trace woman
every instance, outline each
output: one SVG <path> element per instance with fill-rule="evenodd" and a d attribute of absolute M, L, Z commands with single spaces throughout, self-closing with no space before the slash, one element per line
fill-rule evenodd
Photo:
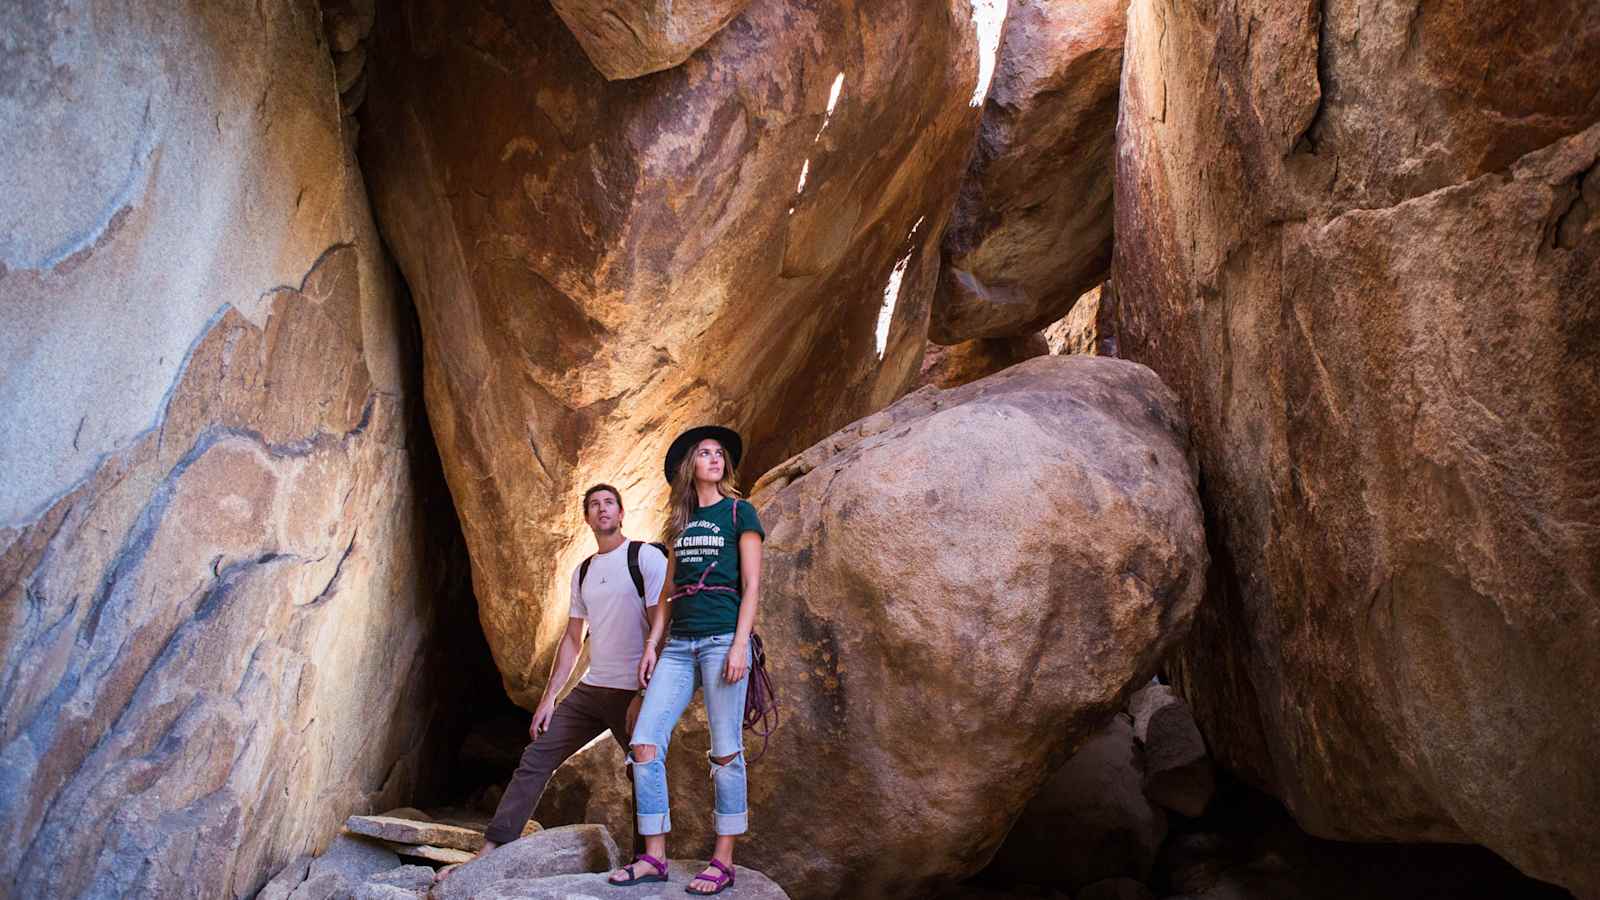
<path fill-rule="evenodd" d="M 736 836 L 747 831 L 747 791 L 742 728 L 751 659 L 750 642 L 758 609 L 763 529 L 752 505 L 738 498 L 736 471 L 743 445 L 737 433 L 714 425 L 684 431 L 669 447 L 664 471 L 672 488 L 667 536 L 672 549 L 667 576 L 673 594 L 652 609 L 652 627 L 640 665 L 640 680 L 647 685 L 631 744 L 638 832 L 645 837 L 645 852 L 610 877 L 614 885 L 666 881 L 666 833 L 671 830 L 665 761 L 670 736 L 698 686 L 703 692 L 711 733 L 710 765 L 715 794 L 716 845 L 710 864 L 685 888 L 690 894 L 714 895 L 734 885 L 733 854 Z M 670 637 L 656 653 L 670 622 Z"/>

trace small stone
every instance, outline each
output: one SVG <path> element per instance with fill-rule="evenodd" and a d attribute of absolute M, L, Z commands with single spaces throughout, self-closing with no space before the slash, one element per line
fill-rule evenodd
<path fill-rule="evenodd" d="M 1197 817 L 1203 813 L 1215 791 L 1215 774 L 1206 747 L 1189 706 L 1166 685 L 1153 685 L 1137 692 L 1130 701 L 1129 709 L 1134 718 L 1134 735 L 1144 746 L 1145 767 L 1144 792 L 1153 803 L 1189 817 Z"/>

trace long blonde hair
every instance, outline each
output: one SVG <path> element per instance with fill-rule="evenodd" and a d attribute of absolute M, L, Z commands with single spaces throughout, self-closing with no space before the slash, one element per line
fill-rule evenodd
<path fill-rule="evenodd" d="M 670 493 L 668 520 L 663 540 L 671 547 L 676 539 L 694 518 L 699 507 L 698 496 L 694 481 L 695 452 L 698 448 L 698 442 L 684 456 L 674 477 Z M 724 456 L 723 476 L 716 486 L 722 497 L 740 497 L 737 471 L 731 456 L 720 442 L 716 441 Z"/>

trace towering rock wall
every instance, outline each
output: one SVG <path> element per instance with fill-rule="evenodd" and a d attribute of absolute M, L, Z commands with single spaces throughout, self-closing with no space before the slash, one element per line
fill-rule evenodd
<path fill-rule="evenodd" d="M 745 481 L 842 424 L 895 400 L 917 377 L 938 258 L 937 246 L 972 145 L 1001 22 L 995 4 L 760 0 L 753 3 L 680 66 L 641 78 L 609 83 L 554 12 L 540 3 L 410 0 L 379 18 L 362 151 L 380 222 L 418 301 L 426 347 L 427 402 L 469 545 L 484 629 L 512 696 L 529 706 L 538 698 L 567 609 L 567 573 L 593 548 L 578 509 L 585 486 L 603 480 L 623 489 L 633 536 L 654 536 L 666 498 L 660 467 L 665 446 L 680 428 L 713 420 L 740 428 L 746 437 Z"/>
<path fill-rule="evenodd" d="M 1129 14 L 1118 139 L 1115 277 L 1122 354 L 1149 364 L 1185 399 L 1200 449 L 1214 582 L 1179 668 L 1209 741 L 1228 764 L 1279 794 L 1308 831 L 1331 838 L 1482 842 L 1529 873 L 1592 896 L 1600 892 L 1599 791 L 1592 750 L 1599 738 L 1600 514 L 1600 173 L 1600 11 L 1590 2 L 1373 4 L 1343 0 L 1287 5 L 1236 0 L 1206 5 L 1135 0 Z"/>
<path fill-rule="evenodd" d="M 405 380 L 407 331 L 359 177 L 343 141 L 338 87 L 316 4 L 297 2 L 234 10 L 207 3 L 54 3 L 10 5 L 0 15 L 0 123 L 0 370 L 0 776 L 0 893 L 9 896 L 248 896 L 290 856 L 326 843 L 346 814 L 407 797 L 419 781 L 438 662 L 423 653 L 424 636 L 440 613 L 419 560 L 440 545 L 422 529 L 425 497 L 414 480 L 416 395 Z"/>

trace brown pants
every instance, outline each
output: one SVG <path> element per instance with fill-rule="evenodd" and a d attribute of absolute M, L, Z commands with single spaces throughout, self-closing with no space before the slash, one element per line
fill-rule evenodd
<path fill-rule="evenodd" d="M 624 751 L 628 750 L 629 725 L 627 721 L 629 706 L 636 695 L 634 691 L 601 687 L 580 683 L 555 709 L 548 729 L 529 743 L 485 833 L 485 839 L 501 845 L 517 839 L 534 811 L 551 776 L 559 766 L 590 741 L 608 729 Z"/>

